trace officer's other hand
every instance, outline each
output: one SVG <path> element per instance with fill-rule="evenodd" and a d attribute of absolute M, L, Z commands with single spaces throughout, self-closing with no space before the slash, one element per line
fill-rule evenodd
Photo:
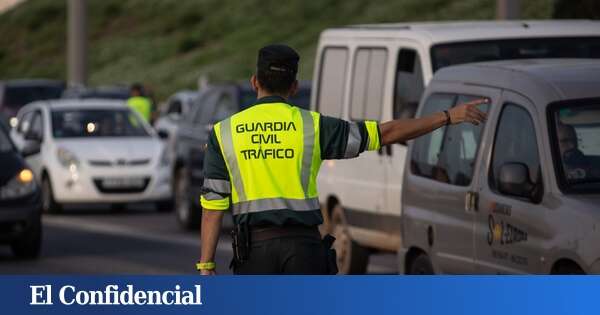
<path fill-rule="evenodd" d="M 209 276 L 216 275 L 216 271 L 214 270 L 201 270 L 200 273 L 202 276 Z"/>
<path fill-rule="evenodd" d="M 458 124 L 464 122 L 469 122 L 475 125 L 485 122 L 487 118 L 486 114 L 476 107 L 480 105 L 489 103 L 489 99 L 483 98 L 472 101 L 458 105 L 448 110 L 450 116 L 450 120 L 451 124 Z"/>

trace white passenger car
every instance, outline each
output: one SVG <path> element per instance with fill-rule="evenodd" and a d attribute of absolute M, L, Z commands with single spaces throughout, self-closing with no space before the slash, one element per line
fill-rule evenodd
<path fill-rule="evenodd" d="M 600 58 L 600 21 L 535 21 L 432 23 L 362 25 L 326 30 L 321 34 L 317 52 L 311 101 L 311 108 L 326 115 L 352 120 L 370 119 L 383 121 L 413 117 L 424 89 L 436 71 L 447 66 L 466 63 L 497 60 L 545 58 Z M 338 253 L 340 272 L 345 273 L 360 273 L 365 271 L 370 250 L 397 251 L 401 243 L 400 221 L 402 198 L 402 182 L 406 153 L 406 144 L 395 144 L 383 148 L 378 152 L 365 152 L 355 160 L 326 161 L 321 170 L 318 183 L 322 203 L 331 215 Z"/>
<path fill-rule="evenodd" d="M 29 147 L 28 151 L 39 151 L 39 153 L 29 155 L 26 160 L 40 181 L 42 188 L 44 210 L 48 212 L 61 211 L 61 204 L 74 203 L 109 203 L 118 209 L 131 202 L 155 202 L 160 211 L 171 211 L 170 160 L 163 142 L 151 127 L 121 101 L 92 99 L 90 100 L 63 100 L 35 102 L 23 107 L 18 114 L 19 125 L 10 132 L 18 148 Z"/>

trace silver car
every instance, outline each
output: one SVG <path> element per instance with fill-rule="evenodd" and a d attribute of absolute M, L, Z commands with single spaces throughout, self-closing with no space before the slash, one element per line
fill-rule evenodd
<path fill-rule="evenodd" d="M 477 126 L 466 124 L 443 127 L 410 143 L 404 176 L 401 227 L 402 243 L 398 256 L 400 272 L 415 274 L 445 273 L 450 274 L 510 274 L 523 273 L 546 274 L 567 274 L 600 273 L 600 62 L 586 59 L 543 60 L 519 60 L 471 64 L 445 68 L 436 73 L 420 103 L 418 115 L 423 116 L 475 98 L 488 97 L 492 102 L 480 108 L 488 113 L 487 123 Z"/>

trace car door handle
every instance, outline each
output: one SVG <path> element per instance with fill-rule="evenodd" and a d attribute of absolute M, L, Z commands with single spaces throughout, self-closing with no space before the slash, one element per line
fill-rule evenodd
<path fill-rule="evenodd" d="M 478 204 L 479 194 L 476 192 L 472 191 L 468 191 L 466 194 L 465 199 L 465 211 L 468 212 L 477 212 L 478 210 Z"/>

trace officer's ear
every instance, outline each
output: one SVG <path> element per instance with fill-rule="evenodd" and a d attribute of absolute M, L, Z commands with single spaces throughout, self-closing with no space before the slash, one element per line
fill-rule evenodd
<path fill-rule="evenodd" d="M 295 80 L 292 84 L 291 88 L 290 89 L 288 98 L 296 95 L 298 91 L 298 84 L 299 86 L 298 80 Z"/>
<path fill-rule="evenodd" d="M 259 88 L 259 84 L 256 75 L 252 75 L 250 81 L 251 87 L 254 92 L 258 92 Z"/>

